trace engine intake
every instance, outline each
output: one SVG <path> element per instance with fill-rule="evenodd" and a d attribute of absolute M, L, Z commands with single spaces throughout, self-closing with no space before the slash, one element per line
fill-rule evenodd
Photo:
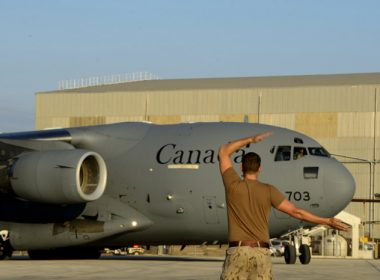
<path fill-rule="evenodd" d="M 101 156 L 95 152 L 77 149 L 71 150 L 58 150 L 52 151 L 32 152 L 21 154 L 13 166 L 12 169 L 11 183 L 12 189 L 17 196 L 30 201 L 54 204 L 60 204 L 65 203 L 70 204 L 87 202 L 95 200 L 101 197 L 105 190 L 107 178 L 106 164 Z"/>

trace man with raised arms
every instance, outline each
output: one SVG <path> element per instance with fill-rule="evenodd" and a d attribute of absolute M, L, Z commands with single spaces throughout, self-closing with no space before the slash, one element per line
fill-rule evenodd
<path fill-rule="evenodd" d="M 295 218 L 317 224 L 327 225 L 338 230 L 347 231 L 348 227 L 338 219 L 332 218 L 325 218 L 317 216 L 303 209 L 297 207 L 292 203 L 274 186 L 260 182 L 258 178 L 262 169 L 260 156 L 256 153 L 250 152 L 244 155 L 242 161 L 243 180 L 233 168 L 231 156 L 234 152 L 251 143 L 257 143 L 272 135 L 271 131 L 256 135 L 236 140 L 227 144 L 221 146 L 219 150 L 219 166 L 225 189 L 227 205 L 229 250 L 227 250 L 221 279 L 225 280 L 238 279 L 272 279 L 272 267 L 269 248 L 269 217 L 271 206 Z"/>

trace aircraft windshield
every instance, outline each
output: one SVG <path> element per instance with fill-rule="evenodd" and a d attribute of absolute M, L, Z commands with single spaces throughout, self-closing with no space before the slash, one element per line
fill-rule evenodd
<path fill-rule="evenodd" d="M 295 146 L 294 147 L 290 146 L 278 146 L 276 152 L 274 160 L 277 161 L 283 161 L 298 160 L 304 157 L 305 156 L 310 155 L 322 157 L 331 157 L 327 150 L 326 150 L 322 147 L 307 147 L 309 148 L 298 146 L 299 147 Z M 274 145 L 269 152 L 273 153 L 275 149 Z"/>
<path fill-rule="evenodd" d="M 279 146 L 276 153 L 275 157 L 275 161 L 289 161 L 291 158 L 291 146 Z"/>
<path fill-rule="evenodd" d="M 300 159 L 308 154 L 306 148 L 304 147 L 294 147 L 293 150 L 293 159 L 296 160 Z"/>
<path fill-rule="evenodd" d="M 327 150 L 326 150 L 322 147 L 309 147 L 308 150 L 310 155 L 318 156 L 323 157 L 330 157 L 330 155 Z"/>

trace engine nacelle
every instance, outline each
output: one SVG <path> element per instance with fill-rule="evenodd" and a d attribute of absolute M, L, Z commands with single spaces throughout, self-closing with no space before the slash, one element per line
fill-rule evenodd
<path fill-rule="evenodd" d="M 101 197 L 105 190 L 107 175 L 106 165 L 102 157 L 95 152 L 77 149 L 71 150 L 60 150 L 50 151 L 32 152 L 21 154 L 12 168 L 11 185 L 15 194 L 22 198 L 30 201 L 54 204 L 70 204 L 87 202 L 95 200 Z"/>

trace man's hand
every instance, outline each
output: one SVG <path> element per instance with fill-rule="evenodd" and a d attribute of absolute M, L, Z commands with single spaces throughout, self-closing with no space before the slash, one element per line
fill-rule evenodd
<path fill-rule="evenodd" d="M 346 224 L 341 221 L 341 220 L 334 218 L 329 218 L 327 225 L 337 230 L 343 231 L 347 231 L 351 228 Z"/>
<path fill-rule="evenodd" d="M 272 135 L 274 133 L 272 132 L 265 132 L 260 134 L 253 136 L 255 137 L 252 137 L 253 140 L 252 141 L 253 143 L 257 143 Z"/>
<path fill-rule="evenodd" d="M 346 224 L 341 221 L 341 220 L 334 218 L 328 218 L 320 217 L 312 213 L 307 211 L 304 209 L 296 207 L 293 203 L 286 199 L 284 199 L 283 202 L 278 205 L 277 209 L 291 216 L 300 220 L 307 221 L 316 224 L 326 225 L 329 226 L 334 229 L 342 231 L 347 231 L 351 228 Z"/>

